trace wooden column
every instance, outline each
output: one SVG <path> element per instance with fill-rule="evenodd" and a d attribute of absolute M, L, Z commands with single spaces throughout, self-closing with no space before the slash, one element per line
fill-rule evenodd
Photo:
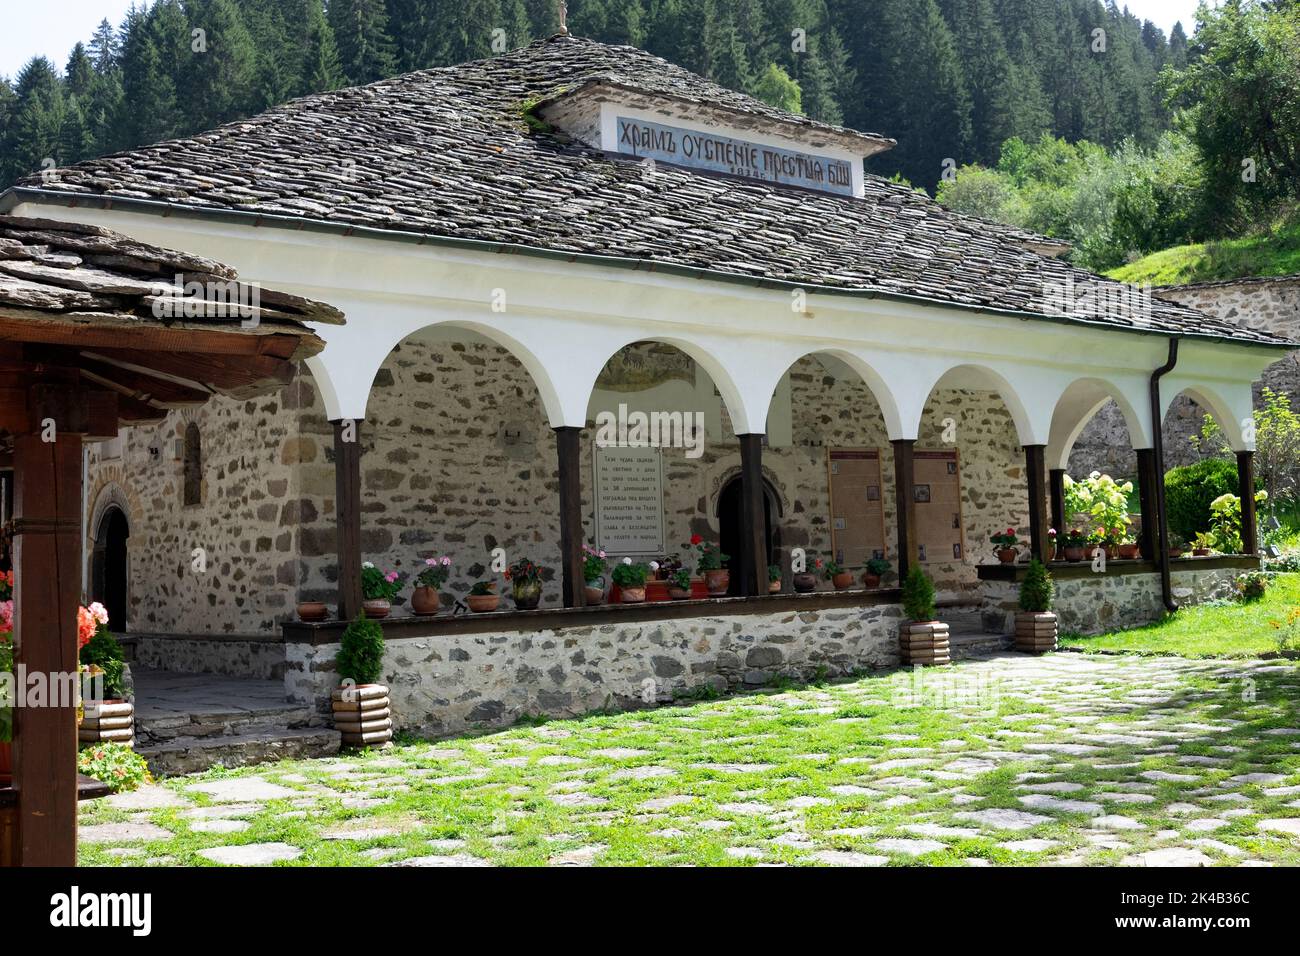
<path fill-rule="evenodd" d="M 76 786 L 77 730 L 76 722 L 77 616 L 80 593 L 80 547 L 82 484 L 82 441 L 81 434 L 59 430 L 54 441 L 45 441 L 39 432 L 14 437 L 15 486 L 14 603 L 16 665 L 28 675 L 44 674 L 50 691 L 45 706 L 14 708 L 14 787 L 18 791 L 17 864 L 24 866 L 73 866 L 76 862 L 77 791 Z M 55 427 L 68 420 L 54 417 Z"/>
<path fill-rule="evenodd" d="M 1066 525 L 1064 479 L 1066 475 L 1066 469 L 1050 469 L 1048 482 L 1049 490 L 1050 514 L 1052 526 L 1058 531 L 1058 542 L 1068 529 Z"/>
<path fill-rule="evenodd" d="M 1141 536 L 1139 542 L 1143 557 L 1147 560 L 1154 561 L 1158 559 L 1157 551 L 1158 545 L 1157 484 L 1160 479 L 1155 449 L 1136 449 L 1140 506 L 1142 513 Z"/>
<path fill-rule="evenodd" d="M 741 553 L 737 566 L 740 577 L 740 594 L 748 596 L 764 594 L 767 577 L 766 528 L 761 458 L 763 434 L 744 434 L 738 436 L 741 455 Z"/>
<path fill-rule="evenodd" d="M 1256 483 L 1253 451 L 1238 451 L 1237 455 L 1239 494 L 1241 501 L 1241 510 L 1243 553 L 1252 555 L 1258 553 L 1258 525 L 1255 498 L 1255 487 Z"/>
<path fill-rule="evenodd" d="M 564 607 L 585 607 L 585 582 L 583 576 L 582 546 L 585 539 L 581 498 L 581 466 L 580 453 L 582 428 L 565 426 L 555 428 L 558 458 L 559 504 L 562 587 Z"/>
<path fill-rule="evenodd" d="M 914 461 L 915 439 L 892 440 L 894 459 L 898 540 L 897 566 L 900 581 L 905 578 L 913 562 L 919 559 L 914 491 Z"/>
<path fill-rule="evenodd" d="M 362 615 L 361 561 L 361 484 L 360 471 L 361 441 L 359 420 L 341 419 L 333 421 L 336 483 L 335 517 L 336 521 L 336 545 L 338 564 L 338 618 L 343 621 L 358 619 Z"/>
<path fill-rule="evenodd" d="M 1050 561 L 1050 542 L 1047 532 L 1049 528 L 1045 460 L 1046 445 L 1026 445 L 1024 448 L 1026 464 L 1031 546 L 1031 555 L 1045 564 Z"/>

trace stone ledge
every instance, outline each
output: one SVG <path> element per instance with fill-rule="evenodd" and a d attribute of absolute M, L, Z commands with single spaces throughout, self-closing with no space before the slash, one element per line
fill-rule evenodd
<path fill-rule="evenodd" d="M 1220 555 L 1200 557 L 1186 557 L 1170 560 L 1170 573 L 1230 569 L 1251 570 L 1260 568 L 1260 557 L 1248 555 Z M 1005 565 L 986 564 L 976 567 L 980 581 L 1022 582 L 1028 570 L 1027 564 Z M 1119 576 L 1159 573 L 1159 565 L 1151 560 L 1107 560 L 1105 574 Z M 1058 580 L 1090 577 L 1095 575 L 1091 567 L 1091 561 L 1076 562 L 1053 562 L 1048 566 L 1052 576 Z"/>
<path fill-rule="evenodd" d="M 833 591 L 634 604 L 604 605 L 579 608 L 544 608 L 533 611 L 505 611 L 454 616 L 446 612 L 430 618 L 397 617 L 381 620 L 386 640 L 472 633 L 522 633 L 569 627 L 591 627 L 609 624 L 825 610 L 898 604 L 901 598 L 899 589 Z M 295 621 L 282 624 L 282 640 L 286 643 L 318 645 L 338 643 L 348 622 L 340 621 L 311 623 Z"/>

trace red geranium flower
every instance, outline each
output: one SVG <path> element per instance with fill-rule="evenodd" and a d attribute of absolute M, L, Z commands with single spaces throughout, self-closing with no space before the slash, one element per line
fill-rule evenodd
<path fill-rule="evenodd" d="M 693 534 L 690 539 L 691 545 L 699 545 L 703 541 L 702 537 L 698 534 Z"/>

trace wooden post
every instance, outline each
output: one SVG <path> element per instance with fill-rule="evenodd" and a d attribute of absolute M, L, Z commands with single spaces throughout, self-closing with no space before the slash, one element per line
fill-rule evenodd
<path fill-rule="evenodd" d="M 580 453 L 582 428 L 563 426 L 554 429 L 557 439 L 561 562 L 563 602 L 565 607 L 584 607 L 586 602 L 583 569 L 582 546 L 585 540 L 581 496 L 581 464 Z"/>
<path fill-rule="evenodd" d="M 341 419 L 333 421 L 336 483 L 335 517 L 336 521 L 336 545 L 338 564 L 338 618 L 344 622 L 359 618 L 362 613 L 361 563 L 361 490 L 360 467 L 361 448 L 359 420 Z"/>
<path fill-rule="evenodd" d="M 1024 449 L 1026 463 L 1031 549 L 1031 555 L 1045 564 L 1051 560 L 1049 537 L 1047 533 L 1049 529 L 1045 461 L 1045 445 L 1025 445 Z"/>
<path fill-rule="evenodd" d="M 898 552 L 897 559 L 900 581 L 905 578 L 913 562 L 919 559 L 918 543 L 916 533 L 916 514 L 914 492 L 914 461 L 915 439 L 892 440 L 896 490 L 896 504 L 898 535 Z"/>
<path fill-rule="evenodd" d="M 740 594 L 752 596 L 764 593 L 767 579 L 766 527 L 761 459 L 763 434 L 744 434 L 738 436 L 741 455 L 741 554 L 739 558 Z"/>
<path fill-rule="evenodd" d="M 1159 477 L 1155 449 L 1136 449 L 1140 506 L 1142 514 L 1141 536 L 1139 542 L 1142 554 L 1146 560 L 1157 561 L 1158 523 L 1156 496 L 1156 487 Z"/>
<path fill-rule="evenodd" d="M 1058 533 L 1058 542 L 1067 530 L 1067 518 L 1065 514 L 1065 502 L 1064 479 L 1066 475 L 1066 469 L 1050 469 L 1049 474 L 1049 489 L 1050 511 L 1052 526 Z"/>
<path fill-rule="evenodd" d="M 1239 496 L 1241 500 L 1241 535 L 1244 553 L 1250 555 L 1258 554 L 1258 527 L 1255 496 L 1255 471 L 1253 451 L 1240 451 L 1236 453 L 1238 469 Z"/>
<path fill-rule="evenodd" d="M 28 675 L 44 675 L 48 688 L 47 705 L 14 708 L 14 787 L 18 791 L 17 862 L 23 866 L 75 866 L 76 858 L 77 780 L 77 612 L 81 580 L 79 572 L 82 495 L 82 438 L 80 433 L 58 430 L 50 442 L 39 432 L 14 437 L 15 485 L 14 609 L 16 665 Z M 67 418 L 53 417 L 56 430 Z"/>

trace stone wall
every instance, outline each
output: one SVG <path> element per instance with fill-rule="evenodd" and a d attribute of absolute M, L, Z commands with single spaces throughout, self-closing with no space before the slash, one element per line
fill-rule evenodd
<path fill-rule="evenodd" d="M 285 644 L 278 639 L 254 640 L 225 637 L 202 638 L 177 635 L 136 634 L 126 637 L 123 641 L 126 659 L 137 667 L 183 673 L 210 674 L 264 680 L 282 680 L 285 675 Z"/>
<path fill-rule="evenodd" d="M 1160 288 L 1157 295 L 1197 308 L 1209 314 L 1251 328 L 1269 330 L 1300 341 L 1300 276 L 1280 278 L 1258 278 Z M 1112 401 L 1098 413 L 1080 435 L 1068 462 L 1071 475 L 1085 475 L 1094 470 L 1130 478 L 1136 477 L 1136 458 L 1122 413 Z M 1177 397 L 1164 420 L 1165 457 L 1168 468 L 1194 463 L 1201 456 L 1190 440 L 1199 435 L 1206 410 L 1184 396 Z M 1258 408 L 1262 385 L 1292 397 L 1293 407 L 1300 408 L 1300 352 L 1291 353 L 1268 368 L 1254 390 Z"/>
<path fill-rule="evenodd" d="M 383 682 L 389 685 L 396 727 L 425 736 L 449 735 L 480 727 L 506 727 L 525 715 L 571 717 L 599 709 L 625 709 L 670 701 L 704 687 L 721 690 L 761 686 L 782 675 L 796 680 L 847 675 L 858 669 L 897 666 L 900 613 L 898 606 L 882 605 L 707 616 L 682 620 L 642 621 L 527 631 L 505 631 L 394 640 L 387 644 Z M 288 644 L 286 686 L 290 699 L 327 709 L 329 693 L 339 684 L 333 662 L 339 645 Z"/>
<path fill-rule="evenodd" d="M 1097 573 L 1085 577 L 1057 578 L 1055 607 L 1061 631 L 1090 635 L 1111 630 L 1141 626 L 1160 619 L 1164 612 L 1159 573 L 1115 574 Z M 1232 567 L 1207 570 L 1174 570 L 1171 575 L 1175 600 L 1182 605 L 1229 598 L 1234 592 L 1234 582 L 1243 571 Z M 1014 628 L 1014 614 L 1018 607 L 1019 586 L 1008 582 L 985 582 L 983 586 L 986 627 L 1010 634 Z"/>

